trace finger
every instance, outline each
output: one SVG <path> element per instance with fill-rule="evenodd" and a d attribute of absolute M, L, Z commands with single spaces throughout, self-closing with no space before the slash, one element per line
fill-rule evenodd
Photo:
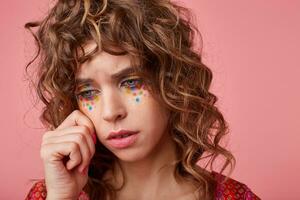
<path fill-rule="evenodd" d="M 78 110 L 74 110 L 57 128 L 56 130 L 60 130 L 73 126 L 85 126 L 87 127 L 92 138 L 93 143 L 96 144 L 97 138 L 94 126 L 91 120 L 84 114 L 80 111 Z M 92 148 L 94 147 L 91 147 L 92 153 L 94 151 Z M 90 146 L 94 146 L 92 145 L 90 144 Z"/>
<path fill-rule="evenodd" d="M 82 161 L 79 167 L 80 172 L 87 166 L 88 166 L 92 156 L 93 156 L 94 153 L 90 151 L 88 143 L 86 137 L 81 133 L 74 133 L 70 134 L 51 137 L 47 139 L 44 143 L 45 144 L 52 144 L 68 142 L 73 142 L 78 144 L 79 146 L 80 151 L 82 159 Z"/>
<path fill-rule="evenodd" d="M 49 139 L 53 137 L 55 137 L 72 134 L 77 133 L 83 134 L 85 137 L 87 141 L 90 151 L 92 155 L 95 153 L 95 146 L 93 137 L 89 132 L 88 128 L 85 126 L 73 126 L 61 130 L 57 130 L 48 132 L 43 135 L 42 144 L 47 143 L 49 143 Z M 95 137 L 96 139 L 96 136 Z"/>
<path fill-rule="evenodd" d="M 90 134 L 96 133 L 95 132 L 94 126 L 91 120 L 85 115 L 80 111 L 78 110 L 74 110 L 57 128 L 56 130 L 59 130 L 72 126 L 80 125 L 85 126 L 89 129 Z"/>
<path fill-rule="evenodd" d="M 76 143 L 72 142 L 64 142 L 62 143 L 46 144 L 41 147 L 40 156 L 44 162 L 51 162 L 62 161 L 64 157 L 69 156 L 69 160 L 66 165 L 66 169 L 70 170 L 79 164 L 80 164 L 82 159 L 79 147 Z"/>

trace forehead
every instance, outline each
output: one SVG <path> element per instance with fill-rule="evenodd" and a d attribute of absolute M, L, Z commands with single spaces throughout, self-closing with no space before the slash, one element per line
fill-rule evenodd
<path fill-rule="evenodd" d="M 123 68 L 134 67 L 139 65 L 139 59 L 129 54 L 123 55 L 113 55 L 101 50 L 100 50 L 94 54 L 91 59 L 84 62 L 84 63 L 80 64 L 76 73 L 76 78 L 84 78 L 93 76 L 98 75 L 102 75 L 106 77 L 111 75 L 123 69 Z M 93 51 L 96 47 L 96 43 L 94 42 L 89 42 L 84 45 L 85 54 L 86 53 L 87 54 Z"/>

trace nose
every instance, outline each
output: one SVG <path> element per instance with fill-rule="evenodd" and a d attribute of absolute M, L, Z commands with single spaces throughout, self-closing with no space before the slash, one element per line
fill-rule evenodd
<path fill-rule="evenodd" d="M 102 97 L 102 107 L 101 111 L 102 111 L 102 119 L 108 122 L 115 122 L 122 119 L 126 117 L 127 115 L 126 107 L 122 99 L 122 96 L 116 91 L 108 90 Z"/>

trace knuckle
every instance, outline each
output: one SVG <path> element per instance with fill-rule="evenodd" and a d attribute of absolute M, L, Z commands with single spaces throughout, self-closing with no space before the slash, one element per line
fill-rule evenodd
<path fill-rule="evenodd" d="M 40 144 L 40 148 L 41 148 L 46 144 L 46 140 L 42 139 L 42 140 Z"/>
<path fill-rule="evenodd" d="M 43 141 L 47 139 L 49 136 L 51 131 L 48 131 L 44 133 L 42 137 L 42 139 Z"/>
<path fill-rule="evenodd" d="M 80 131 L 85 134 L 88 133 L 89 133 L 89 131 L 88 127 L 84 126 L 80 126 Z"/>
<path fill-rule="evenodd" d="M 78 110 L 75 110 L 71 113 L 75 116 L 80 116 L 81 114 L 82 113 Z"/>
<path fill-rule="evenodd" d="M 73 137 L 75 137 L 76 142 L 81 143 L 83 142 L 84 138 L 85 137 L 81 134 L 77 134 Z"/>
<path fill-rule="evenodd" d="M 49 156 L 49 152 L 47 148 L 47 145 L 43 145 L 40 150 L 39 155 L 40 153 L 40 157 L 42 160 L 46 160 Z"/>
<path fill-rule="evenodd" d="M 73 143 L 70 143 L 69 147 L 71 151 L 75 152 L 79 150 L 79 147 L 77 143 L 71 142 Z"/>

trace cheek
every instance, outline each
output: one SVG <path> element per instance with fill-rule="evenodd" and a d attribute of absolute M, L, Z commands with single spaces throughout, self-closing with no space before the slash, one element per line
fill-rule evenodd
<path fill-rule="evenodd" d="M 140 105 L 146 102 L 150 95 L 148 91 L 144 85 L 140 85 L 142 86 L 131 88 L 126 88 L 122 89 L 122 92 L 125 96 L 127 101 L 128 101 L 132 104 L 136 105 Z M 91 113 L 96 109 L 97 105 L 100 100 L 100 96 L 98 95 L 95 96 L 89 99 L 80 97 L 78 103 L 80 110 L 87 114 L 90 113 Z"/>
<path fill-rule="evenodd" d="M 127 100 L 134 104 L 138 105 L 143 103 L 147 98 L 149 96 L 149 92 L 146 89 L 144 85 L 139 86 L 141 87 L 127 88 L 123 89 L 123 92 L 127 98 Z"/>
<path fill-rule="evenodd" d="M 84 111 L 85 113 L 88 112 L 93 112 L 91 111 L 95 110 L 97 103 L 100 101 L 100 97 L 97 95 L 92 98 L 86 99 L 81 97 L 78 102 L 80 110 Z"/>

